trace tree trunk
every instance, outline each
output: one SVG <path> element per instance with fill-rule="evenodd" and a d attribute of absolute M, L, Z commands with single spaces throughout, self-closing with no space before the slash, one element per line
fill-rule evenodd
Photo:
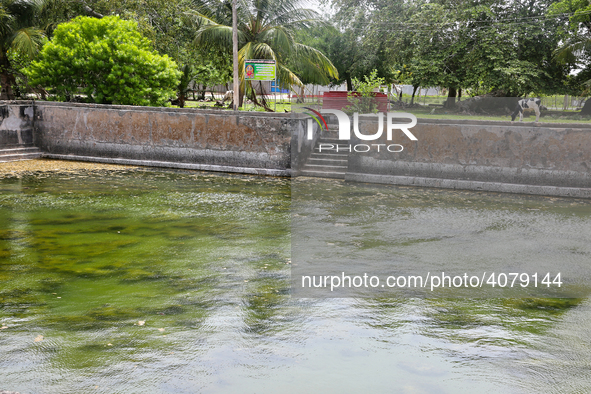
<path fill-rule="evenodd" d="M 79 0 L 80 5 L 81 4 L 84 11 L 87 15 L 88 16 L 100 19 L 104 17 L 103 15 L 95 11 L 87 5 L 84 1 L 85 0 Z"/>
<path fill-rule="evenodd" d="M 413 87 L 413 91 L 411 99 L 411 103 L 409 104 L 413 105 L 414 101 L 414 99 L 416 92 L 419 87 L 418 85 L 414 86 Z"/>
<path fill-rule="evenodd" d="M 274 112 L 273 110 L 269 108 L 266 101 L 264 92 L 262 86 L 262 82 L 259 82 L 259 87 L 261 94 L 261 99 L 260 103 L 257 97 L 257 93 L 256 88 L 253 87 L 252 92 L 252 100 L 254 104 L 254 105 L 263 107 L 267 112 Z"/>
<path fill-rule="evenodd" d="M 447 98 L 447 99 L 444 105 L 444 108 L 450 109 L 455 107 L 456 97 L 457 92 L 455 86 L 450 86 L 449 88 L 449 92 Z"/>
<path fill-rule="evenodd" d="M 352 80 L 350 74 L 346 74 L 345 76 L 347 85 L 347 91 L 351 92 L 352 90 L 353 92 Z"/>
<path fill-rule="evenodd" d="M 458 101 L 461 101 L 462 94 L 462 90 L 460 87 L 458 90 Z"/>
<path fill-rule="evenodd" d="M 584 104 L 580 112 L 581 115 L 591 115 L 591 99 L 587 99 Z"/>
<path fill-rule="evenodd" d="M 237 0 L 232 0 L 232 31 L 233 65 L 233 93 L 232 108 L 235 112 L 242 104 L 243 97 L 239 95 L 239 101 L 235 100 L 237 91 L 240 91 L 239 69 L 238 46 L 238 39 L 237 16 Z"/>
<path fill-rule="evenodd" d="M 296 103 L 305 103 L 305 89 L 303 84 L 300 88 L 300 94 L 296 101 Z"/>
<path fill-rule="evenodd" d="M 245 93 L 244 91 L 246 87 L 246 81 L 244 81 L 244 89 L 239 89 L 239 93 L 238 97 L 239 99 L 238 103 L 238 107 L 242 107 L 244 102 L 244 97 Z M 233 96 L 233 98 L 235 94 L 234 92 Z"/>
<path fill-rule="evenodd" d="M 15 79 L 11 72 L 11 67 L 10 62 L 3 48 L 0 48 L 0 86 L 1 90 L 0 95 L 0 100 L 14 100 L 13 86 Z"/>
<path fill-rule="evenodd" d="M 34 92 L 40 95 L 41 99 L 45 101 L 47 100 L 47 95 L 48 95 L 47 91 L 43 88 L 42 87 L 38 87 L 33 89 Z"/>

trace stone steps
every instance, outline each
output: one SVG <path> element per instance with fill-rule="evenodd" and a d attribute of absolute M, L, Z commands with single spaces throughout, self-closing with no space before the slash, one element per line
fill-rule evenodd
<path fill-rule="evenodd" d="M 328 138 L 320 138 L 316 143 L 312 153 L 306 162 L 300 173 L 304 176 L 344 179 L 347 171 L 349 152 L 344 148 L 350 146 L 336 139 Z M 328 146 L 328 144 L 332 145 L 332 148 Z M 321 150 L 321 144 L 323 145 Z"/>
<path fill-rule="evenodd" d="M 0 149 L 0 162 L 6 162 L 22 160 L 29 160 L 39 158 L 42 156 L 42 152 L 36 147 L 32 146 L 25 146 L 21 147 L 7 148 Z"/>

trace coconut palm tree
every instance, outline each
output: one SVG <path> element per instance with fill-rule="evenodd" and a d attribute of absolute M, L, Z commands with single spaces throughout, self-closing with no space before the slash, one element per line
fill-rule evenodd
<path fill-rule="evenodd" d="M 276 61 L 278 79 L 285 88 L 294 85 L 303 86 L 300 76 L 304 75 L 309 79 L 328 82 L 329 78 L 338 78 L 338 72 L 329 59 L 317 49 L 295 42 L 294 33 L 299 29 L 308 28 L 322 22 L 315 11 L 299 7 L 296 0 L 238 0 L 238 51 L 240 82 L 240 104 L 245 93 L 258 105 L 257 98 L 251 82 L 245 83 L 243 72 L 245 59 L 271 59 Z M 216 46 L 231 53 L 232 39 L 231 14 L 229 19 L 222 11 L 230 9 L 218 0 L 205 0 L 202 7 L 194 12 L 200 27 L 197 32 L 196 41 L 198 45 Z M 288 64 L 297 64 L 299 75 L 288 68 Z M 270 111 L 263 101 L 262 105 Z"/>
<path fill-rule="evenodd" d="M 578 61 L 591 53 L 591 38 L 587 37 L 574 37 L 570 41 L 566 41 L 563 45 L 554 51 L 554 55 L 557 60 L 563 63 L 574 64 Z"/>
<path fill-rule="evenodd" d="M 28 57 L 33 57 L 38 51 L 42 44 L 44 36 L 44 31 L 36 26 L 37 19 L 44 3 L 44 0 L 0 0 L 0 85 L 1 89 L 0 100 L 9 100 L 14 99 L 13 86 L 15 83 L 15 77 L 8 54 L 12 51 Z"/>

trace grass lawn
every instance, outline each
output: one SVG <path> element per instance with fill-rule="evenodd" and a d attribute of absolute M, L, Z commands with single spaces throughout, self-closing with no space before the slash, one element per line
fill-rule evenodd
<path fill-rule="evenodd" d="M 510 115 L 502 116 L 473 115 L 449 113 L 442 108 L 436 108 L 434 112 L 432 108 L 409 108 L 411 109 L 397 110 L 395 112 L 408 112 L 414 114 L 417 118 L 430 119 L 471 120 L 504 121 L 510 121 L 511 119 Z M 553 114 L 544 116 L 544 113 L 540 118 L 540 123 L 591 123 L 591 117 L 582 117 L 574 111 L 565 111 L 560 115 Z M 530 117 L 524 116 L 523 122 L 535 122 L 535 114 L 531 114 Z M 515 121 L 519 121 L 517 117 Z"/>
<path fill-rule="evenodd" d="M 414 114 L 417 118 L 428 119 L 463 120 L 506 121 L 511 120 L 509 115 L 502 116 L 484 115 L 473 115 L 449 112 L 441 107 L 436 107 L 422 106 L 418 108 L 398 109 L 392 109 L 393 112 L 408 112 Z M 554 111 L 550 114 L 543 114 L 540 118 L 540 123 L 591 123 L 591 117 L 581 117 L 577 111 Z M 290 112 L 295 109 L 298 112 L 304 112 L 303 106 L 312 106 L 320 108 L 317 102 L 313 102 L 302 104 L 291 104 L 287 98 L 277 99 L 276 107 L 274 98 L 269 98 L 268 103 L 269 107 L 279 113 Z M 190 108 L 213 109 L 223 109 L 219 107 L 215 107 L 215 101 L 195 101 L 187 100 L 185 107 Z M 265 112 L 263 108 L 259 106 L 255 106 L 251 103 L 247 103 L 238 109 L 241 111 L 254 112 Z M 524 115 L 524 122 L 535 122 L 535 114 Z M 445 97 L 428 97 L 427 102 L 436 100 L 441 101 Z M 226 103 L 225 110 L 228 104 Z"/>
<path fill-rule="evenodd" d="M 185 108 L 217 109 L 228 109 L 229 102 L 226 102 L 224 108 L 216 107 L 214 101 L 192 101 L 188 100 L 185 103 Z M 274 109 L 276 108 L 276 112 L 291 112 L 291 103 L 285 99 L 281 100 L 277 100 L 276 107 L 275 102 L 272 98 L 267 100 L 269 108 Z M 251 103 L 248 103 L 239 108 L 240 111 L 257 112 L 266 112 L 263 108 L 259 106 L 255 106 Z M 177 109 L 179 106 L 170 106 Z"/>

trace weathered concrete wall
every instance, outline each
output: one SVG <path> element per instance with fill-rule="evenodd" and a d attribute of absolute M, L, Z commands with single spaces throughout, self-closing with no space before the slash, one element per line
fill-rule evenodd
<path fill-rule="evenodd" d="M 292 159 L 291 164 L 292 176 L 298 176 L 300 171 L 304 166 L 306 162 L 312 154 L 317 141 L 319 139 L 321 131 L 315 122 L 311 123 L 313 131 L 311 140 L 307 138 L 307 123 L 311 118 L 298 116 L 294 114 L 294 120 L 299 119 L 299 122 L 295 121 L 293 122 L 294 128 L 292 131 L 291 148 L 292 149 L 291 156 Z"/>
<path fill-rule="evenodd" d="M 66 154 L 81 157 L 95 157 L 125 160 L 138 160 L 147 165 L 151 162 L 162 163 L 171 162 L 204 165 L 196 168 L 224 170 L 235 172 L 247 172 L 238 169 L 259 169 L 258 173 L 267 173 L 275 175 L 287 175 L 290 167 L 290 142 L 294 119 L 288 114 L 247 113 L 235 113 L 227 111 L 120 106 L 64 103 L 36 102 L 35 107 L 35 135 L 37 145 L 50 157 L 61 157 Z M 264 170 L 285 170 L 281 172 L 265 172 Z"/>
<path fill-rule="evenodd" d="M 32 102 L 12 102 L 6 101 L 0 103 L 0 149 L 28 146 L 32 146 L 34 142 L 33 127 L 33 122 L 34 106 Z"/>
<path fill-rule="evenodd" d="M 89 160 L 107 162 L 287 176 L 301 167 L 312 150 L 315 140 L 310 141 L 305 137 L 307 117 L 295 114 L 237 113 L 225 111 L 40 102 L 0 102 L 0 148 L 34 143 L 49 157 Z M 418 125 L 411 129 L 419 141 L 411 141 L 400 131 L 395 131 L 394 141 L 387 141 L 385 133 L 379 141 L 352 140 L 350 144 L 401 144 L 405 149 L 400 153 L 372 150 L 367 153 L 353 152 L 350 156 L 346 179 L 353 181 L 566 196 L 591 197 L 591 124 L 548 124 L 419 119 Z M 361 130 L 367 134 L 375 133 L 376 123 L 362 121 Z"/>
<path fill-rule="evenodd" d="M 419 141 L 410 141 L 401 131 L 396 130 L 392 141 L 386 141 L 385 131 L 381 139 L 370 143 L 385 144 L 397 143 L 405 147 L 401 153 L 391 153 L 382 148 L 380 153 L 375 149 L 367 153 L 353 153 L 349 160 L 349 169 L 346 179 L 358 181 L 479 190 L 504 191 L 522 193 L 591 197 L 591 125 L 579 124 L 544 124 L 529 122 L 446 121 L 419 119 L 418 124 L 411 131 Z M 375 123 L 362 123 L 362 133 L 373 134 L 378 127 Z M 354 140 L 352 144 L 369 143 L 364 141 Z"/>

